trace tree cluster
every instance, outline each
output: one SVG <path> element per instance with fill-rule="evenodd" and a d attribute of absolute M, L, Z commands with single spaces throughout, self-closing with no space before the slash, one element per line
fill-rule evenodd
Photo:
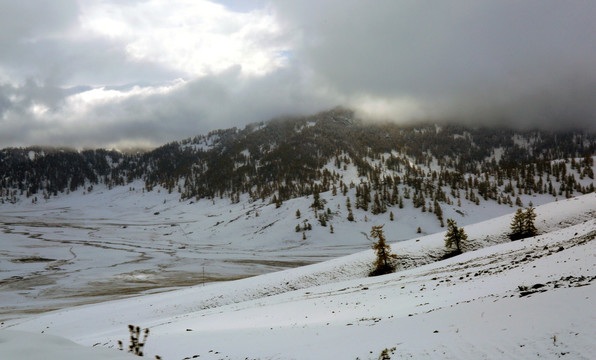
<path fill-rule="evenodd" d="M 511 240 L 517 240 L 534 236 L 538 233 L 534 223 L 536 216 L 533 207 L 529 207 L 524 211 L 520 208 L 518 208 L 513 218 L 510 226 L 511 230 L 509 236 Z"/>

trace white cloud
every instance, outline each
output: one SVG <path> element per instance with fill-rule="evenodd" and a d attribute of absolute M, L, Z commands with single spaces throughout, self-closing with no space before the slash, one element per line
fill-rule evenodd
<path fill-rule="evenodd" d="M 46 106 L 42 104 L 38 104 L 34 103 L 30 108 L 30 112 L 35 116 L 42 116 L 46 113 L 48 112 L 49 108 Z"/>
<path fill-rule="evenodd" d="M 120 3 L 98 2 L 85 3 L 80 19 L 82 28 L 96 35 L 124 41 L 126 53 L 132 61 L 157 63 L 183 73 L 190 77 L 203 76 L 220 73 L 232 67 L 239 67 L 244 75 L 265 75 L 285 65 L 288 46 L 287 36 L 270 8 L 259 9 L 244 13 L 233 12 L 221 5 L 205 0 L 152 0 L 144 2 L 137 2 L 131 5 L 124 5 Z"/>
<path fill-rule="evenodd" d="M 98 106 L 112 105 L 116 106 L 121 103 L 132 98 L 136 98 L 139 102 L 144 98 L 155 95 L 165 95 L 184 86 L 186 81 L 179 79 L 169 84 L 158 86 L 133 86 L 132 88 L 124 90 L 108 89 L 104 87 L 97 88 L 82 92 L 66 97 L 59 118 L 76 119 L 84 122 L 85 115 L 92 111 Z"/>

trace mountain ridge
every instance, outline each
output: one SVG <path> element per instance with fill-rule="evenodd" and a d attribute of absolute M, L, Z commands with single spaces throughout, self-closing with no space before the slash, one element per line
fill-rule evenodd
<path fill-rule="evenodd" d="M 90 193 L 94 185 L 125 186 L 139 180 L 148 192 L 159 186 L 170 192 L 179 192 L 181 200 L 220 197 L 237 203 L 242 195 L 278 204 L 290 199 L 329 191 L 340 192 L 345 196 L 348 188 L 357 188 L 356 207 L 375 213 L 384 213 L 410 199 L 422 210 L 435 209 L 437 204 L 454 204 L 464 197 L 474 202 L 489 201 L 519 206 L 517 195 L 539 193 L 565 198 L 594 191 L 594 156 L 596 152 L 596 134 L 586 132 L 518 131 L 503 128 L 499 129 L 432 124 L 400 125 L 389 122 L 365 122 L 348 109 L 337 108 L 309 116 L 279 118 L 264 122 L 249 124 L 243 129 L 223 129 L 164 145 L 147 153 L 127 154 L 103 149 L 78 151 L 61 148 L 53 149 L 38 147 L 0 149 L 0 202 L 36 201 L 83 188 Z M 353 167 L 357 174 L 347 175 Z"/>

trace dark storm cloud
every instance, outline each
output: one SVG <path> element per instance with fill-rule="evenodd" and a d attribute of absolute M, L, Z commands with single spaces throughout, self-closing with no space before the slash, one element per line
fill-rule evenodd
<path fill-rule="evenodd" d="M 2 49 L 0 53 L 0 74 L 5 73 L 17 78 L 24 75 L 21 71 L 30 71 L 29 77 L 38 71 L 38 67 L 46 62 L 51 62 L 51 58 L 46 57 L 38 51 L 31 51 L 41 37 L 55 36 L 65 32 L 77 24 L 78 9 L 77 2 L 73 0 L 44 0 L 38 1 L 28 0 L 20 1 L 0 0 L 0 45 Z"/>
<path fill-rule="evenodd" d="M 582 1 L 459 1 L 453 2 L 421 1 L 382 1 L 368 2 L 348 0 L 321 2 L 279 2 L 280 12 L 303 32 L 304 44 L 300 54 L 317 75 L 346 95 L 369 94 L 381 97 L 412 97 L 424 104 L 424 115 L 434 118 L 463 118 L 472 122 L 506 122 L 531 126 L 555 126 L 562 122 L 577 126 L 593 126 L 596 119 L 596 39 L 596 2 Z"/>
<path fill-rule="evenodd" d="M 41 122 L 23 112 L 22 117 L 29 116 L 27 121 L 13 123 L 12 132 L 32 143 L 41 145 L 66 144 L 80 148 L 111 145 L 117 145 L 121 147 L 146 146 L 157 146 L 169 141 L 179 140 L 220 128 L 239 126 L 287 114 L 311 113 L 331 106 L 314 93 L 312 93 L 299 85 L 302 80 L 292 71 L 279 71 L 275 75 L 247 81 L 243 79 L 238 69 L 231 69 L 227 72 L 216 76 L 210 76 L 190 81 L 165 94 L 155 94 L 132 96 L 122 101 L 93 106 L 85 115 L 86 121 L 69 123 L 65 126 L 56 127 L 54 123 Z M 0 134 L 0 142 L 10 142 L 9 138 Z M 27 128 L 33 124 L 35 132 Z M 125 90 L 129 87 L 117 87 L 121 90 Z"/>

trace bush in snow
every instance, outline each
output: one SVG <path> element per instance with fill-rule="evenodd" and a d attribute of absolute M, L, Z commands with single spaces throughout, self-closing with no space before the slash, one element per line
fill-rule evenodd
<path fill-rule="evenodd" d="M 128 324 L 128 328 L 130 333 L 130 344 L 128 348 L 128 352 L 132 353 L 138 356 L 143 356 L 143 349 L 147 338 L 149 334 L 149 329 L 147 328 L 143 330 L 144 335 L 141 342 L 141 329 L 139 326 L 129 325 Z M 119 340 L 118 343 L 120 350 L 123 350 L 122 345 L 122 341 Z"/>

